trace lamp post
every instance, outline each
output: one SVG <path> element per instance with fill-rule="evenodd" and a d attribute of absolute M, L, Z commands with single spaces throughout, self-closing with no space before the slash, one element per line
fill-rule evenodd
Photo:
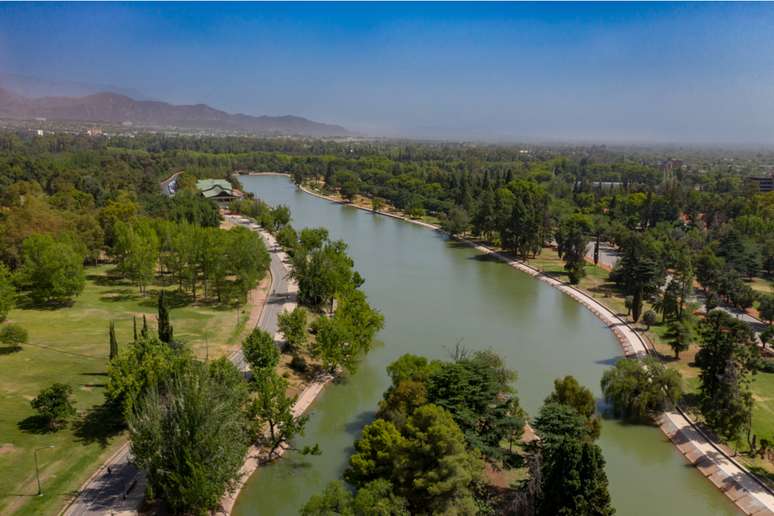
<path fill-rule="evenodd" d="M 37 455 L 38 451 L 41 450 L 54 448 L 54 445 L 50 445 L 43 447 L 35 448 L 34 451 L 35 475 L 36 475 L 37 487 L 38 489 L 37 496 L 42 496 L 41 484 L 39 477 L 39 471 Z"/>

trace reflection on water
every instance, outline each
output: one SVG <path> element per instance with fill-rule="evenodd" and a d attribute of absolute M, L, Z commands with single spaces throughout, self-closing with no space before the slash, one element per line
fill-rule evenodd
<path fill-rule="evenodd" d="M 327 388 L 313 408 L 305 436 L 298 445 L 319 443 L 323 454 L 312 458 L 289 455 L 277 463 L 261 469 L 248 481 L 233 511 L 238 515 L 295 515 L 307 499 L 343 472 L 355 437 L 372 418 L 378 401 L 390 382 L 384 368 L 399 355 L 409 352 L 445 359 L 458 341 L 470 349 L 491 348 L 504 356 L 508 365 L 519 373 L 517 386 L 522 405 L 533 415 L 552 388 L 554 378 L 570 373 L 599 395 L 599 380 L 605 368 L 622 356 L 615 338 L 589 311 L 556 290 L 496 261 L 484 259 L 475 251 L 424 228 L 328 202 L 300 192 L 284 177 L 242 177 L 245 188 L 272 204 L 286 204 L 292 210 L 294 227 L 325 226 L 333 237 L 346 240 L 357 267 L 366 279 L 364 288 L 372 304 L 385 314 L 385 329 L 378 335 L 384 344 L 373 349 L 353 377 Z M 613 502 L 620 515 L 652 515 L 656 509 L 664 514 L 695 515 L 737 515 L 731 503 L 692 468 L 686 467 L 682 458 L 656 427 L 634 426 L 606 420 L 599 443 L 605 455 Z"/>

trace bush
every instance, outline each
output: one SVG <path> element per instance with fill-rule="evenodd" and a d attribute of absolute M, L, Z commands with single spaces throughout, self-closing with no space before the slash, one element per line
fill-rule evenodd
<path fill-rule="evenodd" d="M 770 358 L 766 357 L 760 361 L 760 371 L 766 373 L 774 373 L 774 358 Z"/>
<path fill-rule="evenodd" d="M 23 327 L 17 324 L 7 324 L 0 327 L 0 343 L 14 347 L 19 347 L 23 344 L 27 343 L 28 339 L 28 333 Z"/>
<path fill-rule="evenodd" d="M 75 415 L 76 411 L 70 399 L 72 392 L 72 387 L 68 385 L 60 383 L 54 383 L 49 387 L 41 391 L 37 397 L 31 401 L 31 405 L 46 422 L 49 430 L 56 430 L 60 428 L 69 417 Z"/>
<path fill-rule="evenodd" d="M 306 373 L 309 368 L 307 361 L 303 357 L 299 355 L 294 355 L 291 360 L 289 364 L 290 368 L 299 373 Z"/>
<path fill-rule="evenodd" d="M 641 360 L 627 358 L 618 361 L 614 367 L 605 371 L 601 381 L 601 385 L 605 400 L 612 405 L 613 409 L 616 414 L 635 419 L 644 419 L 663 410 L 668 403 L 677 401 L 682 394 L 682 378 L 676 370 L 669 369 L 652 357 L 648 357 Z"/>
<path fill-rule="evenodd" d="M 658 319 L 656 312 L 652 310 L 647 310 L 643 315 L 642 322 L 647 326 L 648 330 L 651 326 L 656 324 Z"/>

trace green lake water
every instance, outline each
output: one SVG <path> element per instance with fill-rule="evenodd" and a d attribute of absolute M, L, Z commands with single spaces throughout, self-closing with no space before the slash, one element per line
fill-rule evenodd
<path fill-rule="evenodd" d="M 518 372 L 517 388 L 523 408 L 534 415 L 552 388 L 553 379 L 570 373 L 600 396 L 599 381 L 604 370 L 623 355 L 611 332 L 586 309 L 557 290 L 468 247 L 450 241 L 432 230 L 326 201 L 301 192 L 283 176 L 241 177 L 244 188 L 272 205 L 285 204 L 292 210 L 294 228 L 325 226 L 333 238 L 346 240 L 357 268 L 367 281 L 363 288 L 372 304 L 384 313 L 385 329 L 378 335 L 382 343 L 365 358 L 357 373 L 342 383 L 328 387 L 313 406 L 305 437 L 297 444 L 319 443 L 323 453 L 317 457 L 305 457 L 292 453 L 275 464 L 258 469 L 241 492 L 234 510 L 235 515 L 296 515 L 311 494 L 318 493 L 330 481 L 340 476 L 362 427 L 373 419 L 375 407 L 390 382 L 384 368 L 401 354 L 410 353 L 446 359 L 459 341 L 469 349 L 491 348 L 506 358 L 507 365 Z M 599 444 L 605 456 L 613 503 L 619 515 L 738 515 L 733 505 L 693 468 L 689 465 L 656 427 L 625 425 L 611 419 L 604 422 Z"/>

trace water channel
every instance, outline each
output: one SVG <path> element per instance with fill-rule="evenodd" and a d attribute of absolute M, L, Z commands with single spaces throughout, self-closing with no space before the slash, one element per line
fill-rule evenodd
<path fill-rule="evenodd" d="M 347 382 L 327 387 L 313 407 L 306 435 L 298 444 L 319 443 L 323 453 L 313 458 L 290 454 L 275 464 L 258 469 L 243 489 L 234 508 L 234 515 L 296 515 L 311 494 L 319 493 L 328 482 L 340 476 L 362 427 L 372 421 L 377 403 L 389 383 L 384 367 L 406 352 L 446 359 L 459 340 L 469 349 L 491 348 L 505 357 L 508 366 L 518 372 L 517 388 L 522 405 L 531 414 L 535 414 L 556 378 L 570 373 L 599 395 L 599 381 L 604 370 L 621 357 L 621 349 L 609 330 L 586 309 L 555 289 L 470 248 L 450 241 L 436 232 L 415 225 L 332 203 L 299 191 L 285 176 L 242 177 L 244 187 L 272 205 L 285 204 L 292 210 L 294 228 L 325 226 L 333 238 L 346 240 L 357 268 L 367 281 L 363 287 L 371 303 L 385 314 L 385 327 L 378 337 L 383 343 L 367 356 L 356 373 Z M 739 514 L 731 503 L 688 464 L 656 427 L 626 425 L 612 419 L 604 422 L 599 444 L 605 456 L 613 504 L 620 515 L 646 516 L 656 513 L 685 516 L 728 515 Z"/>

